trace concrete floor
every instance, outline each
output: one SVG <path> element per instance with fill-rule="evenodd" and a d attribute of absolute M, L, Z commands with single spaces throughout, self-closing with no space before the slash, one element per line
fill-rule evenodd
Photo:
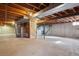
<path fill-rule="evenodd" d="M 46 40 L 40 40 L 36 39 L 38 40 L 32 39 L 18 38 L 4 38 L 0 39 L 0 55 L 3 56 L 75 56 L 79 55 L 79 40 L 77 40 L 66 38 L 52 37 L 54 38 L 48 37 L 47 36 Z"/>

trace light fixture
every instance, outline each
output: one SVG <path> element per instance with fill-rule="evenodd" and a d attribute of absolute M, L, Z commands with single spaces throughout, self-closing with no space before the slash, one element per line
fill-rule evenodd
<path fill-rule="evenodd" d="M 33 15 L 32 12 L 28 15 L 32 16 Z"/>
<path fill-rule="evenodd" d="M 23 17 L 24 19 L 28 19 L 28 18 L 25 14 Z"/>
<path fill-rule="evenodd" d="M 10 23 L 13 25 L 15 25 L 15 22 L 13 21 Z"/>

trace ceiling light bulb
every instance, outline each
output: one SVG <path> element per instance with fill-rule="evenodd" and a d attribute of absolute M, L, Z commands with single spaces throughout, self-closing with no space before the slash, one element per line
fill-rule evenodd
<path fill-rule="evenodd" d="M 13 26 L 15 23 L 16 22 L 12 22 Z"/>
<path fill-rule="evenodd" d="M 32 16 L 32 13 L 30 13 L 30 16 Z"/>
<path fill-rule="evenodd" d="M 24 19 L 28 19 L 28 17 L 26 16 L 24 16 Z"/>

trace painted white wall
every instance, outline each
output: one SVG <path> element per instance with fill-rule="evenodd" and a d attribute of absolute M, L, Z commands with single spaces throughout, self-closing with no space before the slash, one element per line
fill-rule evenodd
<path fill-rule="evenodd" d="M 74 38 L 79 38 L 79 26 L 77 26 L 77 27 L 72 25 L 72 23 L 63 23 L 61 24 L 52 24 L 49 28 L 47 25 L 45 29 L 47 32 L 48 28 L 50 30 L 44 35 L 49 36 L 56 36 L 61 37 Z M 39 31 L 41 29 L 38 29 L 38 34 L 40 34 Z M 41 27 L 43 27 L 42 25 Z"/>
<path fill-rule="evenodd" d="M 78 29 L 79 26 L 76 27 L 71 24 L 73 23 L 64 23 L 60 24 L 54 24 L 51 26 L 49 32 L 45 35 L 50 36 L 59 36 L 64 37 L 75 38 L 79 38 L 79 27 Z"/>

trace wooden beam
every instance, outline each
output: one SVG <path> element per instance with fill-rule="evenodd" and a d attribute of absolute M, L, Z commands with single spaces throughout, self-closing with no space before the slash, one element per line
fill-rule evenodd
<path fill-rule="evenodd" d="M 70 14 L 65 11 L 63 11 L 66 15 Z"/>
<path fill-rule="evenodd" d="M 12 4 L 14 5 L 21 8 L 25 11 L 28 12 L 28 11 L 37 12 L 35 11 L 30 9 L 20 5 L 15 3 Z"/>
<path fill-rule="evenodd" d="M 13 11 L 8 11 L 6 12 L 16 14 L 22 16 L 24 15 Z M 0 11 L 4 11 L 5 13 L 5 10 L 4 9 L 0 9 Z"/>
<path fill-rule="evenodd" d="M 25 11 L 15 8 L 8 6 L 7 5 L 7 9 L 10 10 L 15 11 L 13 12 L 19 13 L 23 15 L 26 15 L 26 11 Z"/>
<path fill-rule="evenodd" d="M 73 17 L 73 16 L 78 16 L 79 15 L 79 13 L 76 14 L 73 14 L 73 15 L 68 15 L 69 16 L 59 17 L 59 18 L 55 18 L 55 20 L 60 19 L 62 21 L 61 18 L 63 18 L 64 22 L 63 23 L 74 22 L 74 21 L 79 21 L 79 20 L 75 20 L 76 18 L 74 20 L 71 21 L 70 19 L 68 19 L 69 18 L 72 16 Z M 40 20 L 40 23 L 38 22 L 40 24 L 42 24 L 44 21 L 42 21 L 42 23 L 41 23 L 41 20 Z M 52 23 L 52 21 L 50 20 L 50 23 Z M 66 19 L 65 17 L 67 17 Z M 67 21 L 65 21 L 67 19 Z M 72 18 L 71 18 L 72 19 Z M 53 19 L 52 19 L 53 20 Z M 64 20 L 65 19 L 65 20 Z M 49 20 L 48 20 L 49 21 Z M 60 21 L 59 22 L 60 22 Z"/>
<path fill-rule="evenodd" d="M 11 19 L 17 19 L 18 17 L 7 16 L 7 20 L 8 18 Z M 5 17 L 0 17 L 0 18 L 4 19 L 6 17 L 4 16 Z"/>
<path fill-rule="evenodd" d="M 68 23 L 69 21 L 72 22 L 72 18 L 68 17 L 67 18 L 63 18 L 67 20 Z"/>
<path fill-rule="evenodd" d="M 24 16 L 22 15 L 26 15 L 26 12 L 22 10 L 15 8 L 8 6 L 7 7 L 7 12 L 19 15 Z M 0 9 L 0 11 L 4 11 L 5 12 L 6 11 L 4 7 L 3 10 L 1 7 Z M 0 7 L 4 6 L 6 5 L 0 4 Z"/>
<path fill-rule="evenodd" d="M 62 14 L 58 13 L 56 13 L 60 16 L 62 16 Z"/>
<path fill-rule="evenodd" d="M 16 14 L 10 13 L 8 13 L 8 17 L 9 15 L 15 17 L 19 17 L 21 16 Z"/>
<path fill-rule="evenodd" d="M 50 16 L 56 17 L 58 16 L 52 15 Z"/>
<path fill-rule="evenodd" d="M 72 16 L 79 15 L 79 13 L 77 13 L 73 14 L 64 16 L 56 17 L 53 19 L 58 19 L 68 17 Z"/>
<path fill-rule="evenodd" d="M 7 13 L 7 18 L 10 18 L 15 19 L 19 17 L 20 17 L 20 16 L 13 14 L 11 14 Z M 0 13 L 0 18 L 5 18 L 5 13 Z"/>
<path fill-rule="evenodd" d="M 17 20 L 12 18 L 6 18 L 8 19 L 2 18 L 0 16 L 0 21 L 5 20 L 5 21 L 12 20 L 10 21 L 15 20 Z"/>
<path fill-rule="evenodd" d="M 75 9 L 74 8 L 72 9 L 74 13 L 76 13 Z"/>
<path fill-rule="evenodd" d="M 76 20 L 77 19 L 72 18 L 74 17 L 69 17 L 70 21 L 72 22 Z"/>
<path fill-rule="evenodd" d="M 26 4 L 30 6 L 31 6 L 39 10 L 41 9 L 29 3 Z"/>
<path fill-rule="evenodd" d="M 74 20 L 70 21 L 69 20 L 70 19 L 64 18 L 68 20 L 68 21 L 60 22 L 62 21 L 57 22 L 59 21 L 53 22 L 50 20 L 50 22 L 46 22 L 45 24 L 49 24 L 47 25 L 52 24 L 58 24 L 65 23 L 74 22 Z M 40 23 L 36 23 L 39 25 L 43 25 L 44 22 Z M 79 20 L 75 20 L 78 21 L 79 21 Z"/>

